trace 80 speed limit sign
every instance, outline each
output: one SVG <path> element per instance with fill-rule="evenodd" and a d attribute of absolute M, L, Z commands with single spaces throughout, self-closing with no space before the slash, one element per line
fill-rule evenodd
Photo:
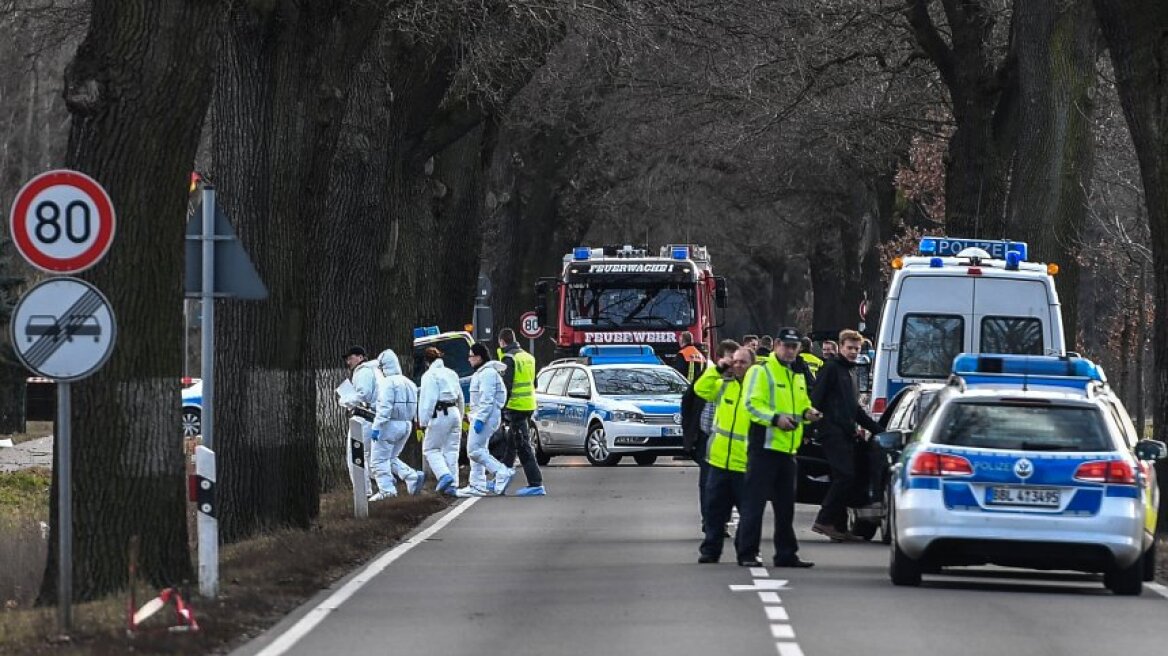
<path fill-rule="evenodd" d="M 519 330 L 522 336 L 532 339 L 539 338 L 544 332 L 543 327 L 539 325 L 538 317 L 535 312 L 527 312 L 520 316 Z"/>
<path fill-rule="evenodd" d="M 10 229 L 15 246 L 24 258 L 34 266 L 51 273 L 71 274 L 86 270 L 101 260 L 112 244 L 115 228 L 115 213 L 109 196 L 100 184 L 87 175 L 71 170 L 55 170 L 38 175 L 27 183 L 16 196 L 10 215 Z"/>

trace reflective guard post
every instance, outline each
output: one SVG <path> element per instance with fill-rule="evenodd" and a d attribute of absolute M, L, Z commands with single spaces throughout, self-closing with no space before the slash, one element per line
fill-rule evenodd
<path fill-rule="evenodd" d="M 197 519 L 198 539 L 199 584 L 200 594 L 206 599 L 216 599 L 219 578 L 218 535 L 215 453 L 206 447 L 201 445 L 196 447 L 195 458 L 196 471 L 195 500 L 198 513 Z"/>
<path fill-rule="evenodd" d="M 359 519 L 364 519 L 368 517 L 368 502 L 369 480 L 367 472 L 367 455 L 363 435 L 363 426 L 365 421 L 353 416 L 349 421 L 348 441 L 349 447 L 349 469 L 353 490 L 354 516 Z"/>

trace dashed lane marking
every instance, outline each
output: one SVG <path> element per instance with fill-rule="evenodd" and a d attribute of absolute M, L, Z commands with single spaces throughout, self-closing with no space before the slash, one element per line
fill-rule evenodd
<path fill-rule="evenodd" d="M 785 588 L 788 582 L 787 580 L 775 579 L 755 579 L 753 584 L 733 584 L 729 585 L 730 591 L 747 591 L 770 590 L 777 590 Z"/>
<path fill-rule="evenodd" d="M 769 576 L 768 572 L 765 568 L 757 567 L 751 567 L 750 572 L 752 577 L 761 578 L 765 578 Z"/>
<path fill-rule="evenodd" d="M 766 592 L 761 591 L 757 593 L 764 604 L 781 604 L 781 599 L 777 592 L 772 592 L 768 591 Z"/>
<path fill-rule="evenodd" d="M 771 624 L 771 630 L 773 638 L 782 639 L 795 639 L 795 634 L 793 628 L 790 624 Z"/>
<path fill-rule="evenodd" d="M 792 642 L 776 642 L 776 646 L 779 656 L 803 656 L 803 653 L 798 643 Z"/>
<path fill-rule="evenodd" d="M 768 620 L 773 621 L 788 621 L 789 619 L 787 612 L 782 606 L 765 606 L 764 609 Z"/>

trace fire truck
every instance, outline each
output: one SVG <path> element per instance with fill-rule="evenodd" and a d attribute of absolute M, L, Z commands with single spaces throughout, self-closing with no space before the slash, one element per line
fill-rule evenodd
<path fill-rule="evenodd" d="M 717 340 L 716 329 L 722 325 L 727 301 L 727 286 L 724 278 L 713 275 L 707 248 L 694 245 L 670 245 L 662 247 L 658 256 L 650 256 L 647 248 L 621 247 L 578 247 L 564 257 L 561 275 L 555 278 L 541 278 L 536 285 L 536 312 L 541 324 L 551 329 L 556 343 L 556 357 L 575 357 L 581 347 L 592 344 L 648 344 L 663 358 L 677 353 L 677 336 L 682 332 L 692 333 L 696 344 L 703 345 L 713 354 Z M 549 310 L 556 312 L 554 321 L 549 321 Z"/>

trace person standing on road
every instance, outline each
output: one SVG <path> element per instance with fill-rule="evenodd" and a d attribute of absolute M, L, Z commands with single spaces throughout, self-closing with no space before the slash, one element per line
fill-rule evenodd
<path fill-rule="evenodd" d="M 713 433 L 716 404 L 700 397 L 695 382 L 689 385 L 681 400 L 683 448 L 686 452 L 699 466 L 699 504 L 701 515 L 701 530 L 704 535 L 707 529 L 707 498 L 706 485 L 710 466 L 706 461 L 706 452 L 709 436 Z M 716 355 L 718 361 L 732 359 L 734 352 L 741 348 L 734 340 L 724 340 L 718 344 Z M 708 368 L 699 380 L 703 379 L 712 368 Z"/>
<path fill-rule="evenodd" d="M 514 458 L 512 454 L 516 454 L 523 469 L 527 486 L 516 491 L 516 496 L 546 496 L 541 472 L 530 441 L 529 424 L 536 409 L 535 386 L 536 359 L 517 344 L 514 329 L 505 328 L 499 331 L 500 358 L 505 366 L 502 378 L 508 397 L 504 410 L 504 420 L 508 437 L 507 454 L 502 464 L 509 469 L 513 466 Z"/>
<path fill-rule="evenodd" d="M 824 365 L 824 360 L 815 355 L 812 351 L 812 341 L 809 337 L 804 336 L 801 341 L 799 357 L 806 365 L 811 375 L 809 382 L 813 385 L 820 369 Z"/>
<path fill-rule="evenodd" d="M 679 350 L 675 357 L 673 365 L 686 379 L 691 384 L 697 380 L 705 369 L 706 363 L 706 358 L 694 344 L 694 336 L 687 331 L 679 333 L 677 339 Z"/>
<path fill-rule="evenodd" d="M 374 501 L 396 496 L 395 476 L 403 482 L 412 496 L 418 494 L 424 483 L 424 473 L 413 469 L 399 458 L 412 433 L 413 421 L 417 414 L 418 389 L 409 378 L 403 375 L 398 357 L 392 349 L 386 349 L 378 355 L 377 365 L 383 375 L 378 388 L 375 418 L 373 424 L 370 463 L 380 491 L 369 500 Z"/>
<path fill-rule="evenodd" d="M 467 358 L 474 371 L 470 384 L 470 405 L 467 410 L 470 427 L 467 443 L 467 452 L 471 463 L 468 485 L 457 490 L 455 496 L 462 497 L 480 497 L 492 494 L 503 495 L 515 472 L 491 456 L 488 447 L 489 438 L 502 424 L 502 410 L 508 397 L 500 374 L 503 368 L 501 363 L 490 361 L 489 351 L 482 343 L 474 343 Z M 492 480 L 488 482 L 486 474 L 492 475 Z"/>
<path fill-rule="evenodd" d="M 707 477 L 704 499 L 705 511 L 704 539 L 699 548 L 699 563 L 715 563 L 719 561 L 723 547 L 726 525 L 735 506 L 741 510 L 745 501 L 745 475 L 748 457 L 748 438 L 751 422 L 742 385 L 748 371 L 755 363 L 755 354 L 749 349 L 740 347 L 728 355 L 721 352 L 717 365 L 706 370 L 695 385 L 696 394 L 714 408 L 714 431 L 709 440 L 705 458 Z M 744 534 L 740 530 L 738 540 Z"/>
<path fill-rule="evenodd" d="M 457 373 L 444 365 L 441 351 L 435 347 L 427 347 L 422 355 L 429 366 L 421 379 L 418 407 L 418 423 L 426 430 L 423 445 L 423 454 L 437 480 L 436 490 L 440 493 L 454 494 L 458 481 L 458 462 L 462 419 L 464 412 L 464 399 Z"/>
<path fill-rule="evenodd" d="M 773 354 L 749 370 L 744 387 L 751 424 L 749 431 L 748 462 L 745 478 L 745 501 L 736 542 L 739 566 L 762 566 L 759 556 L 761 528 L 766 501 L 771 500 L 775 518 L 774 536 L 775 554 L 773 562 L 776 567 L 812 567 L 813 563 L 799 559 L 797 539 L 793 527 L 797 473 L 795 454 L 802 442 L 803 422 L 814 422 L 821 417 L 808 396 L 806 377 L 797 357 L 801 337 L 795 328 L 786 327 L 779 329 L 777 348 Z"/>
<path fill-rule="evenodd" d="M 855 443 L 861 434 L 857 424 L 876 435 L 881 428 L 859 405 L 854 377 L 855 363 L 861 349 L 862 336 L 854 330 L 843 330 L 839 336 L 839 356 L 827 360 L 811 393 L 812 403 L 823 411 L 826 420 L 818 427 L 818 436 L 830 469 L 830 485 L 822 506 L 811 530 L 835 541 L 859 540 L 847 530 L 847 505 L 853 494 L 855 475 Z"/>
<path fill-rule="evenodd" d="M 742 339 L 742 346 L 750 349 L 757 354 L 759 343 L 759 336 L 752 334 L 745 334 Z"/>
<path fill-rule="evenodd" d="M 823 360 L 825 361 L 831 358 L 837 357 L 838 353 L 838 344 L 832 340 L 824 340 L 821 345 L 821 352 Z"/>
<path fill-rule="evenodd" d="M 765 335 L 760 336 L 758 342 L 758 347 L 756 351 L 756 358 L 760 359 L 768 356 L 773 352 L 774 346 L 774 341 L 772 336 L 763 334 Z"/>

